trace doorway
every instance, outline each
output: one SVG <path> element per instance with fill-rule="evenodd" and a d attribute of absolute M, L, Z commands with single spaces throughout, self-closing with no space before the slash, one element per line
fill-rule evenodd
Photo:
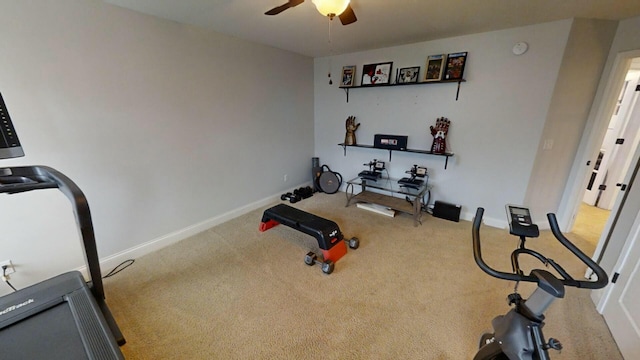
<path fill-rule="evenodd" d="M 603 209 L 582 201 L 578 210 L 573 228 L 572 228 L 571 233 L 585 240 L 595 248 L 600 240 L 603 230 L 611 214 L 611 210 Z"/>
<path fill-rule="evenodd" d="M 572 233 L 586 240 L 596 247 L 599 242 L 616 200 L 623 186 L 623 180 L 633 161 L 634 154 L 640 138 L 640 56 L 632 60 L 619 93 L 614 111 L 611 117 L 597 157 L 593 165 L 585 191 L 577 213 Z"/>

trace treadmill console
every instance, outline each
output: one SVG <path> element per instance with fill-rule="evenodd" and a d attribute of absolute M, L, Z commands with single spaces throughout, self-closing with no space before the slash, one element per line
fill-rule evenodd
<path fill-rule="evenodd" d="M 533 223 L 529 209 L 518 205 L 507 204 L 506 209 L 507 217 L 511 234 L 522 237 L 539 237 L 539 230 L 537 225 Z"/>
<path fill-rule="evenodd" d="M 23 150 L 10 117 L 3 99 L 2 94 L 0 94 L 0 159 L 12 158 L 24 156 Z"/>

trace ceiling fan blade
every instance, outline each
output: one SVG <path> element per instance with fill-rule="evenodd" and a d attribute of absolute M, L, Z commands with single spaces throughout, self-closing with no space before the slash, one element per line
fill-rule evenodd
<path fill-rule="evenodd" d="M 350 4 L 349 4 L 344 12 L 343 12 L 338 16 L 340 20 L 343 25 L 348 25 L 357 21 L 357 18 Z"/>
<path fill-rule="evenodd" d="M 287 9 L 297 6 L 304 2 L 304 0 L 291 0 L 286 3 L 282 5 L 276 7 L 266 12 L 265 11 L 265 15 L 276 15 L 282 12 Z"/>

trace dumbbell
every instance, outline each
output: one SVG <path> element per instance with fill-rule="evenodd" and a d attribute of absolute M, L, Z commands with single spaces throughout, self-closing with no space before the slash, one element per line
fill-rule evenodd
<path fill-rule="evenodd" d="M 323 262 L 318 261 L 317 255 L 313 252 L 308 252 L 305 256 L 304 261 L 306 265 L 311 266 L 318 264 L 321 266 L 321 270 L 326 274 L 331 274 L 333 271 L 335 267 L 334 263 L 330 260 Z"/>
<path fill-rule="evenodd" d="M 297 195 L 299 198 L 304 199 L 308 198 L 312 196 L 313 196 L 313 190 L 311 189 L 312 188 L 308 186 L 306 187 L 302 187 L 298 189 L 294 190 L 294 195 Z"/>
<path fill-rule="evenodd" d="M 287 192 L 287 193 L 281 195 L 281 200 L 289 200 L 290 203 L 295 203 L 299 201 L 300 201 L 300 197 L 297 195 L 292 194 L 291 192 Z"/>

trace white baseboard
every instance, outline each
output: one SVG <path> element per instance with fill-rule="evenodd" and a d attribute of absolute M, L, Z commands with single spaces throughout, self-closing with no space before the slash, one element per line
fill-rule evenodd
<path fill-rule="evenodd" d="M 276 194 L 238 208 L 232 210 L 228 212 L 201 222 L 138 245 L 120 252 L 100 259 L 100 264 L 102 275 L 106 275 L 109 271 L 125 261 L 131 259 L 135 259 L 173 244 L 218 225 L 262 207 L 266 206 L 280 200 L 280 194 Z M 85 279 L 89 279 L 87 267 L 83 266 L 76 269 L 82 273 Z M 283 192 L 291 192 L 295 189 L 309 185 L 311 183 L 305 183 Z M 255 224 L 257 230 L 259 224 Z"/>

